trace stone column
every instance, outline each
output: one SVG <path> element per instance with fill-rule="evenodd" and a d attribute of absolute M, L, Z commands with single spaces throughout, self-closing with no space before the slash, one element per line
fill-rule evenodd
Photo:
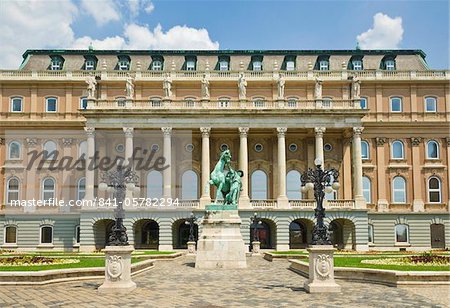
<path fill-rule="evenodd" d="M 85 195 L 84 200 L 93 200 L 94 198 L 95 171 L 95 170 L 89 167 L 92 159 L 93 161 L 95 154 L 95 127 L 84 127 L 85 131 L 87 135 L 87 146 L 86 169 L 86 175 L 85 173 L 86 180 Z"/>
<path fill-rule="evenodd" d="M 422 198 L 422 190 L 423 180 L 422 182 L 423 177 L 421 173 L 420 148 L 419 147 L 422 142 L 422 139 L 418 137 L 411 138 L 412 152 L 412 160 L 413 182 L 413 212 L 424 212 L 425 210 L 424 206 L 424 202 Z"/>
<path fill-rule="evenodd" d="M 171 198 L 172 194 L 171 189 L 172 178 L 171 180 L 171 168 L 172 170 L 171 161 L 171 143 L 172 127 L 162 127 L 163 135 L 163 152 L 166 163 L 164 164 L 168 166 L 168 168 L 164 169 L 163 172 L 163 198 L 168 199 L 166 198 Z"/>
<path fill-rule="evenodd" d="M 306 141 L 307 147 L 307 168 L 315 169 L 314 163 L 315 157 L 315 143 L 314 139 L 310 138 L 309 137 Z M 314 199 L 314 194 L 313 190 L 308 190 L 307 192 L 302 194 L 302 198 L 305 199 Z"/>
<path fill-rule="evenodd" d="M 202 173 L 201 182 L 201 188 L 202 194 L 200 200 L 200 208 L 204 208 L 208 204 L 211 202 L 209 181 L 210 177 L 210 135 L 211 127 L 201 127 L 200 130 L 202 134 L 202 162 L 201 169 Z"/>
<path fill-rule="evenodd" d="M 286 147 L 285 136 L 287 129 L 286 127 L 277 127 L 278 137 L 278 182 L 279 184 L 277 202 L 277 207 L 282 208 L 289 208 L 289 202 L 286 193 Z"/>
<path fill-rule="evenodd" d="M 324 160 L 323 143 L 323 135 L 326 130 L 326 128 L 324 127 L 316 127 L 315 130 L 315 158 L 320 158 L 322 162 L 322 164 L 324 164 Z"/>
<path fill-rule="evenodd" d="M 366 208 L 366 204 L 365 200 L 363 196 L 362 187 L 362 168 L 361 145 L 361 135 L 364 127 L 353 127 L 352 155 L 353 154 L 352 160 L 353 170 L 353 191 L 355 202 L 356 208 L 362 209 Z"/>
<path fill-rule="evenodd" d="M 377 163 L 376 161 L 377 169 L 377 189 L 378 187 L 377 195 L 378 199 L 377 204 L 377 211 L 383 212 L 388 210 L 389 204 L 387 200 L 386 191 L 386 184 L 387 180 L 386 178 L 385 155 L 385 149 L 384 145 L 386 142 L 386 138 L 382 137 L 378 137 L 376 140 L 377 150 L 376 148 L 377 156 Z"/>
<path fill-rule="evenodd" d="M 343 135 L 343 161 L 342 166 L 343 170 L 341 172 L 340 177 L 341 187 L 343 188 L 344 198 L 347 200 L 352 199 L 352 187 L 351 164 L 351 138 L 350 140 L 351 134 L 346 130 Z"/>
<path fill-rule="evenodd" d="M 242 180 L 242 189 L 239 200 L 239 208 L 247 208 L 251 207 L 250 200 L 248 193 L 248 181 L 249 177 L 248 172 L 248 150 L 247 137 L 249 129 L 248 127 L 239 127 L 240 139 L 239 165 L 239 169 L 243 171 L 244 174 Z"/>
<path fill-rule="evenodd" d="M 125 158 L 124 164 L 125 166 L 130 167 L 134 170 L 132 155 L 133 157 L 133 142 L 134 128 L 132 127 L 123 127 L 123 131 L 125 135 L 125 155 L 124 160 Z M 133 198 L 133 191 L 127 188 L 126 191 L 126 198 Z"/>

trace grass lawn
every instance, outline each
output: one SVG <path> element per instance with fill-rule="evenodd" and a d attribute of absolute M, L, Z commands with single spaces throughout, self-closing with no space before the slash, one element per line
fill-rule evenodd
<path fill-rule="evenodd" d="M 104 257 L 99 257 L 95 258 L 89 257 L 91 258 L 75 258 L 81 261 L 77 263 L 61 264 L 49 265 L 27 266 L 0 266 L 0 271 L 37 271 L 46 270 L 59 269 L 78 268 L 101 267 L 105 267 L 105 261 Z M 142 259 L 132 258 L 131 262 L 134 263 L 142 261 Z"/>
<path fill-rule="evenodd" d="M 361 263 L 362 260 L 373 259 L 379 259 L 381 258 L 376 256 L 372 256 L 358 257 L 349 256 L 347 257 L 342 257 L 334 258 L 334 267 L 350 267 L 365 268 L 384 269 L 388 270 L 411 271 L 450 271 L 450 266 L 427 266 L 423 265 L 419 266 L 403 265 L 402 266 L 398 265 L 389 265 L 369 264 L 365 264 Z"/>

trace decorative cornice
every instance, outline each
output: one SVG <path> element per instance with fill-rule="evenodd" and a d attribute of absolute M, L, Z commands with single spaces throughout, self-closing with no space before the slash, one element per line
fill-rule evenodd
<path fill-rule="evenodd" d="M 314 128 L 315 134 L 318 137 L 323 137 L 324 132 L 325 134 L 326 128 L 324 127 L 316 127 Z"/>
<path fill-rule="evenodd" d="M 202 137 L 209 137 L 210 135 L 211 127 L 200 127 L 200 130 L 202 134 Z"/>
<path fill-rule="evenodd" d="M 412 136 L 411 141 L 412 146 L 419 146 L 422 141 L 422 138 L 420 137 L 413 137 Z"/>
<path fill-rule="evenodd" d="M 90 137 L 95 137 L 95 128 L 93 127 L 85 127 L 84 129 L 86 133 L 87 136 Z"/>
<path fill-rule="evenodd" d="M 362 133 L 364 129 L 364 127 L 353 127 L 353 134 L 357 136 L 360 136 Z"/>
<path fill-rule="evenodd" d="M 133 137 L 134 129 L 133 127 L 123 127 L 123 131 L 126 137 Z"/>
<path fill-rule="evenodd" d="M 172 132 L 172 127 L 162 127 L 161 129 L 165 137 L 166 136 L 171 136 Z"/>
<path fill-rule="evenodd" d="M 378 137 L 377 136 L 376 141 L 377 146 L 384 146 L 384 145 L 386 142 L 387 141 L 386 138 L 382 137 Z"/>
<path fill-rule="evenodd" d="M 249 128 L 247 127 L 239 127 L 238 129 L 241 137 L 246 137 L 248 134 Z"/>
<path fill-rule="evenodd" d="M 278 137 L 284 137 L 287 131 L 287 127 L 277 127 Z"/>

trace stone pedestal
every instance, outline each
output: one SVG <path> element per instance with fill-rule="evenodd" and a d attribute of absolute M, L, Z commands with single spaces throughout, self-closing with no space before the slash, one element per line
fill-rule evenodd
<path fill-rule="evenodd" d="M 98 292 L 102 293 L 127 294 L 136 288 L 136 284 L 131 279 L 131 254 L 134 250 L 133 246 L 129 245 L 125 246 L 108 246 L 104 249 L 106 262 L 105 263 L 105 282 L 98 288 Z"/>
<path fill-rule="evenodd" d="M 309 253 L 309 280 L 304 285 L 305 290 L 309 293 L 324 293 L 341 292 L 341 288 L 334 280 L 334 263 L 333 256 L 335 249 L 330 245 L 314 245 L 307 249 Z"/>
<path fill-rule="evenodd" d="M 188 251 L 188 255 L 192 255 L 196 253 L 196 242 L 194 241 L 191 241 L 187 242 Z"/>
<path fill-rule="evenodd" d="M 252 244 L 252 254 L 259 255 L 260 253 L 260 242 L 258 241 L 253 241 Z"/>
<path fill-rule="evenodd" d="M 236 207 L 216 205 L 206 205 L 206 213 L 202 223 L 202 232 L 197 243 L 197 247 L 195 267 L 201 269 L 227 269 L 246 268 L 246 252 L 244 242 L 240 230 L 241 221 Z"/>

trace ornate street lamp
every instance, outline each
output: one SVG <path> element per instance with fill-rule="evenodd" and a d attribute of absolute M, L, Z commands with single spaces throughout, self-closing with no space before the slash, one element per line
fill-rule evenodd
<path fill-rule="evenodd" d="M 334 190 L 338 190 L 340 186 L 338 182 L 339 172 L 334 168 L 327 170 L 322 169 L 322 160 L 318 158 L 313 162 L 316 166 L 316 170 L 309 169 L 302 174 L 301 177 L 302 186 L 301 191 L 304 193 L 310 190 L 314 190 L 314 195 L 316 202 L 315 214 L 316 222 L 313 231 L 312 245 L 331 245 L 331 240 L 329 234 L 329 230 L 324 222 L 325 212 L 323 205 L 323 201 L 326 193 L 330 193 Z"/>
<path fill-rule="evenodd" d="M 257 216 L 259 215 L 255 212 L 253 216 L 251 218 L 251 225 L 253 228 L 252 242 L 259 242 L 259 235 L 258 230 L 262 224 L 262 221 L 260 217 Z"/>
<path fill-rule="evenodd" d="M 108 238 L 108 246 L 123 246 L 128 245 L 128 237 L 126 233 L 126 228 L 123 224 L 124 214 L 123 204 L 126 196 L 126 190 L 128 189 L 138 193 L 139 187 L 134 186 L 137 184 L 139 178 L 136 173 L 130 167 L 126 168 L 122 165 L 118 165 L 116 170 L 112 170 L 105 172 L 101 175 L 102 179 L 102 183 L 99 184 L 99 190 L 104 191 L 112 192 L 114 201 L 117 206 L 114 211 L 115 215 L 115 223 Z"/>
<path fill-rule="evenodd" d="M 191 216 L 187 218 L 185 222 L 186 225 L 189 225 L 190 229 L 189 232 L 189 236 L 188 241 L 191 242 L 195 242 L 194 230 L 195 222 L 196 222 L 198 218 L 193 214 L 195 213 L 191 213 L 190 215 Z"/>

